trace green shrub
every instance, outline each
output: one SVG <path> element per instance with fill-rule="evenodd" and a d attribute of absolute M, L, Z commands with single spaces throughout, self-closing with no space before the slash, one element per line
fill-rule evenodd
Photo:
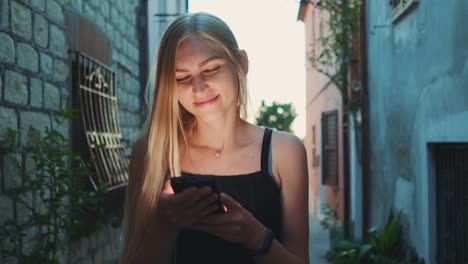
<path fill-rule="evenodd" d="M 380 230 L 374 229 L 369 230 L 369 240 L 364 243 L 358 243 L 351 241 L 344 240 L 339 242 L 336 249 L 336 254 L 332 263 L 339 264 L 424 264 L 424 260 L 418 258 L 412 248 L 406 248 L 403 242 L 401 219 L 402 211 L 397 215 L 391 212 L 385 224 Z"/>
<path fill-rule="evenodd" d="M 55 118 L 56 127 L 46 127 L 42 132 L 35 128 L 30 128 L 29 135 L 33 143 L 32 149 L 28 149 L 33 163 L 32 170 L 28 172 L 23 164 L 15 160 L 13 165 L 17 167 L 23 182 L 21 187 L 8 190 L 5 194 L 25 208 L 26 221 L 7 220 L 0 230 L 1 243 L 8 245 L 0 250 L 4 257 L 16 258 L 20 263 L 59 263 L 59 254 L 67 244 L 68 239 L 79 239 L 90 235 L 94 233 L 111 220 L 115 220 L 115 215 L 107 215 L 104 204 L 107 184 L 100 184 L 96 190 L 88 187 L 87 183 L 92 172 L 92 166 L 71 150 L 70 140 L 56 129 L 66 121 L 73 119 L 74 111 L 70 109 L 60 110 L 60 116 Z M 2 156 L 14 153 L 17 140 L 17 131 L 9 130 L 6 136 L 0 140 L 0 152 Z M 35 197 L 35 203 L 31 202 L 31 197 Z"/>

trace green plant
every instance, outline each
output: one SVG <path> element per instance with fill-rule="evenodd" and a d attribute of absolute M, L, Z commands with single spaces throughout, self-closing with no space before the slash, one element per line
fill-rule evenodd
<path fill-rule="evenodd" d="M 256 122 L 257 125 L 275 128 L 278 130 L 292 133 L 291 125 L 296 117 L 297 115 L 294 106 L 290 103 L 281 104 L 281 103 L 274 102 L 270 105 L 265 105 L 265 101 L 262 99 L 262 103 L 257 113 Z"/>
<path fill-rule="evenodd" d="M 337 251 L 333 261 L 336 264 L 409 264 L 423 264 L 424 260 L 418 258 L 412 248 L 405 248 L 402 234 L 401 219 L 402 211 L 397 215 L 391 212 L 385 224 L 380 230 L 374 229 L 369 230 L 370 236 L 369 240 L 365 243 L 358 243 L 345 240 L 339 242 L 336 249 Z"/>
<path fill-rule="evenodd" d="M 330 249 L 336 248 L 338 242 L 343 239 L 343 230 L 342 225 L 338 217 L 337 209 L 331 208 L 328 204 L 325 203 L 321 204 L 320 225 L 324 230 L 328 230 L 329 234 L 329 243 Z M 338 205 L 335 207 L 338 208 Z"/>
<path fill-rule="evenodd" d="M 321 214 L 320 223 L 323 229 L 326 230 L 333 230 L 338 228 L 340 224 L 336 210 L 330 207 L 325 203 L 324 202 L 321 206 Z"/>
<path fill-rule="evenodd" d="M 319 0 L 314 4 L 318 10 L 323 11 L 328 13 L 325 25 L 321 25 L 321 32 L 323 32 L 312 44 L 312 50 L 309 54 L 309 59 L 313 68 L 328 77 L 336 86 L 340 91 L 343 97 L 343 106 L 348 102 L 347 90 L 348 82 L 348 68 L 356 57 L 354 47 L 355 39 L 359 29 L 359 8 L 361 4 L 361 0 Z"/>
<path fill-rule="evenodd" d="M 60 110 L 60 116 L 55 117 L 55 127 L 46 127 L 42 132 L 34 127 L 30 129 L 29 134 L 33 148 L 28 150 L 33 164 L 32 169 L 28 171 L 20 162 L 14 162 L 23 181 L 22 186 L 8 191 L 8 195 L 25 209 L 24 215 L 28 216 L 24 222 L 8 220 L 0 231 L 0 235 L 8 241 L 9 246 L 1 250 L 2 256 L 16 258 L 19 262 L 34 263 L 59 263 L 59 254 L 67 244 L 68 238 L 75 239 L 91 235 L 112 217 L 106 217 L 104 207 L 104 201 L 107 185 L 102 183 L 96 191 L 87 187 L 88 178 L 92 173 L 90 165 L 77 154 L 71 150 L 70 141 L 58 131 L 58 127 L 64 124 L 64 122 L 73 118 L 75 112 L 71 109 Z M 5 155 L 15 151 L 17 132 L 10 129 L 5 138 L 0 139 L 0 154 Z M 30 197 L 36 197 L 34 203 Z"/>

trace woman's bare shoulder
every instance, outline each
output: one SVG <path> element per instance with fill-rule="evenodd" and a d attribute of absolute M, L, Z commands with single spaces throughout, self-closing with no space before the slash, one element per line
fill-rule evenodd
<path fill-rule="evenodd" d="M 304 145 L 300 139 L 296 136 L 287 132 L 274 130 L 272 134 L 272 139 L 273 149 L 275 149 L 280 150 L 278 151 L 287 155 L 286 151 L 290 151 L 299 152 L 305 151 L 305 149 Z"/>
<path fill-rule="evenodd" d="M 286 132 L 280 131 L 275 130 L 272 135 L 272 152 L 273 166 L 276 173 L 280 176 L 281 180 L 284 180 L 285 172 L 291 172 L 291 169 L 302 168 L 306 162 L 306 150 L 302 141 L 296 136 Z M 289 175 L 290 173 L 286 173 Z"/>

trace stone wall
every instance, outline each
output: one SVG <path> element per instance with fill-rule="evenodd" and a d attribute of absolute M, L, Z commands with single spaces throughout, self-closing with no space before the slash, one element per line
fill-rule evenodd
<path fill-rule="evenodd" d="M 116 92 L 118 103 L 121 129 L 128 154 L 141 125 L 142 86 L 140 80 L 140 55 L 138 21 L 140 6 L 140 0 L 0 0 L 0 134 L 2 138 L 9 127 L 19 131 L 19 136 L 15 153 L 1 158 L 0 199 L 0 227 L 8 218 L 20 223 L 24 218 L 25 209 L 11 194 L 11 190 L 22 185 L 22 180 L 12 167 L 12 160 L 16 160 L 28 169 L 31 163 L 28 147 L 28 139 L 26 131 L 30 126 L 41 129 L 45 126 L 51 126 L 59 109 L 71 105 L 71 61 L 69 56 L 66 35 L 65 17 L 68 11 L 90 20 L 105 35 L 112 48 L 112 68 L 116 74 Z M 71 245 L 71 250 L 62 257 L 63 263 L 112 263 L 116 262 L 120 239 L 120 229 L 108 227 L 91 237 Z M 66 135 L 70 135 L 70 123 L 60 126 L 60 131 Z M 34 196 L 31 192 L 31 204 L 34 204 Z M 5 263 L 16 263 L 11 258 Z"/>

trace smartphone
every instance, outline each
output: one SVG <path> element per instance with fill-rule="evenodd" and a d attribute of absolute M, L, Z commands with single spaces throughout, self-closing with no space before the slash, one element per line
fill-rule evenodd
<path fill-rule="evenodd" d="M 174 177 L 171 178 L 171 185 L 175 193 L 178 193 L 192 186 L 199 188 L 206 186 L 210 186 L 213 192 L 218 193 L 218 199 L 216 202 L 218 205 L 218 209 L 214 213 L 225 213 L 224 208 L 219 198 L 219 194 L 217 186 L 215 182 L 214 176 L 192 175 L 182 175 L 184 176 Z"/>

